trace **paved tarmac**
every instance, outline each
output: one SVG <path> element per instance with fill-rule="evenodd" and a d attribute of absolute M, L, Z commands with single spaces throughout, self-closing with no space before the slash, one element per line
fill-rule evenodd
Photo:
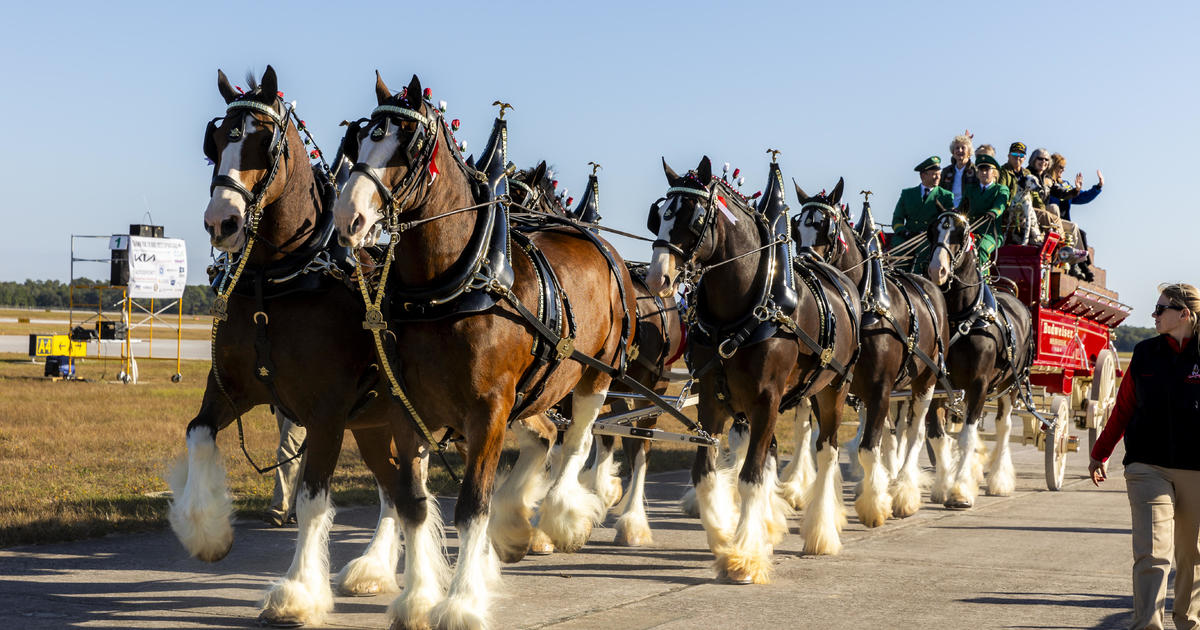
<path fill-rule="evenodd" d="M 858 523 L 851 506 L 853 485 L 844 485 L 850 523 L 843 535 L 844 551 L 836 557 L 805 557 L 796 528 L 776 551 L 774 584 L 763 586 L 735 586 L 715 583 L 709 567 L 711 560 L 699 521 L 683 517 L 674 506 L 688 479 L 683 471 L 652 475 L 649 485 L 649 516 L 656 543 L 636 549 L 613 546 L 613 529 L 598 528 L 582 552 L 530 558 L 504 568 L 504 593 L 494 605 L 494 628 L 612 629 L 787 628 L 1124 628 L 1130 607 L 1130 518 L 1119 463 L 1099 490 L 1086 480 L 1086 453 L 1071 453 L 1067 482 L 1061 492 L 1045 491 L 1041 451 L 1013 444 L 1019 489 L 1011 498 L 981 497 L 972 511 L 952 511 L 927 503 L 915 517 L 868 530 Z M 0 550 L 0 628 L 124 627 L 187 628 L 238 628 L 255 626 L 259 594 L 291 563 L 295 528 L 274 529 L 256 521 L 238 521 L 234 548 L 226 560 L 210 565 L 189 558 L 168 530 L 70 543 Z M 357 554 L 369 539 L 378 511 L 368 506 L 340 510 L 331 536 L 334 571 Z M 361 598 L 335 596 L 335 609 L 325 628 L 384 628 L 390 595 Z M 449 523 L 454 501 L 444 498 L 440 504 Z M 458 544 L 450 526 L 448 545 Z"/>
<path fill-rule="evenodd" d="M 150 356 L 161 358 L 174 358 L 178 349 L 182 359 L 211 359 L 211 344 L 208 339 L 196 340 L 186 339 L 179 341 L 172 337 L 155 339 L 152 343 L 144 339 L 137 339 L 132 344 L 133 356 L 139 358 Z M 94 358 L 98 356 L 120 358 L 123 341 L 119 340 L 88 341 L 88 358 Z M 27 354 L 29 349 L 29 335 L 0 335 L 0 353 L 12 353 Z"/>

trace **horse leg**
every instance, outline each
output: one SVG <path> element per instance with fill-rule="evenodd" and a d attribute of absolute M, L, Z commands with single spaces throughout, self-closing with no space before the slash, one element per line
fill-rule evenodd
<path fill-rule="evenodd" d="M 621 479 L 614 471 L 614 465 L 615 437 L 605 435 L 594 441 L 594 454 L 592 466 L 581 473 L 580 481 L 584 488 L 600 496 L 607 509 L 618 503 L 622 495 Z M 617 410 L 618 406 L 614 404 L 612 409 Z"/>
<path fill-rule="evenodd" d="M 858 444 L 862 444 L 863 434 L 867 429 L 866 416 L 866 412 L 863 407 L 859 404 L 858 413 L 858 430 L 854 432 L 854 435 L 846 445 L 846 451 L 850 453 L 858 453 Z M 846 472 L 846 478 L 852 481 L 861 481 L 863 477 L 863 468 L 857 457 L 850 457 L 850 467 Z"/>
<path fill-rule="evenodd" d="M 733 479 L 745 458 L 746 437 L 749 433 L 744 424 L 741 428 L 735 423 L 730 429 L 726 445 L 719 446 L 719 452 L 714 453 L 714 474 L 719 477 L 714 483 L 725 490 L 729 495 L 729 502 L 722 502 L 722 506 L 735 510 L 738 502 L 737 487 L 733 483 Z M 693 479 L 693 485 L 685 491 L 680 500 L 681 512 L 690 517 L 701 518 L 698 494 L 698 486 Z M 726 416 L 722 421 L 722 427 L 729 422 Z"/>
<path fill-rule="evenodd" d="M 451 571 L 445 554 L 443 518 L 435 497 L 428 492 L 427 485 L 430 451 L 405 426 L 401 428 L 394 421 L 393 426 L 409 436 L 403 443 L 399 459 L 402 463 L 397 474 L 397 494 L 394 499 L 405 541 L 403 589 L 398 597 L 391 602 L 387 611 L 391 627 L 412 630 L 429 628 L 431 611 L 444 596 L 445 584 L 449 583 Z"/>
<path fill-rule="evenodd" d="M 535 529 L 531 523 L 536 505 L 546 493 L 546 469 L 550 447 L 556 436 L 557 428 L 542 415 L 538 415 L 516 421 L 513 425 L 520 451 L 516 462 L 493 496 L 489 529 L 493 545 L 501 562 L 512 563 L 521 560 L 529 552 Z"/>
<path fill-rule="evenodd" d="M 808 554 L 835 555 L 841 551 L 840 532 L 846 521 L 845 512 L 841 502 L 842 483 L 838 458 L 837 430 L 849 385 L 845 385 L 841 390 L 825 389 L 816 395 L 816 409 L 820 427 L 817 449 L 818 478 L 812 489 L 803 524 L 804 550 Z"/>
<path fill-rule="evenodd" d="M 753 423 L 749 428 L 749 435 L 744 448 L 744 461 L 738 477 L 738 487 L 740 498 L 738 525 L 724 553 L 717 554 L 716 565 L 719 574 L 734 583 L 770 583 L 771 559 L 775 538 L 782 539 L 782 532 L 776 521 L 778 512 L 772 504 L 777 495 L 775 461 L 770 452 L 770 448 L 779 399 L 762 391 L 749 410 Z M 731 432 L 731 442 L 734 434 L 739 432 L 736 427 Z M 786 530 L 785 521 L 782 530 Z"/>
<path fill-rule="evenodd" d="M 389 426 L 352 431 L 364 461 L 376 478 L 380 502 L 380 515 L 374 535 L 363 555 L 348 562 L 333 580 L 341 593 L 358 596 L 399 591 L 399 586 L 396 580 L 396 569 L 400 553 L 399 518 L 393 497 L 396 493 L 397 469 L 391 462 L 392 448 L 392 435 Z"/>
<path fill-rule="evenodd" d="M 644 488 L 650 442 L 647 440 L 622 438 L 627 461 L 631 461 L 631 473 L 629 486 L 617 510 L 621 513 L 615 525 L 616 532 L 614 540 L 615 544 L 634 547 L 652 544 L 652 536 L 645 511 Z"/>
<path fill-rule="evenodd" d="M 554 481 L 541 506 L 539 522 L 539 529 L 546 533 L 557 549 L 569 553 L 575 552 L 587 542 L 593 526 L 601 522 L 608 511 L 604 501 L 594 493 L 587 491 L 579 484 L 578 477 L 586 458 L 592 439 L 592 426 L 606 397 L 608 379 L 597 375 L 589 383 L 586 376 L 573 393 L 572 423 L 564 436 L 562 466 L 559 476 Z"/>
<path fill-rule="evenodd" d="M 996 449 L 992 457 L 988 481 L 987 494 L 991 496 L 1008 496 L 1012 494 L 1015 488 L 1015 475 L 1011 458 L 1009 438 L 1011 427 L 1011 414 L 1014 403 L 1015 393 L 998 398 L 998 412 L 996 418 Z"/>
<path fill-rule="evenodd" d="M 796 407 L 795 414 L 794 448 L 792 457 L 782 474 L 782 480 L 780 484 L 780 493 L 792 508 L 799 510 L 804 508 L 804 499 L 815 479 L 816 469 L 813 457 L 812 437 L 813 435 L 812 406 L 810 399 L 806 398 Z"/>
<path fill-rule="evenodd" d="M 731 501 L 730 478 L 718 471 L 718 451 L 715 447 L 698 447 L 691 474 L 697 516 L 705 530 L 709 548 L 716 556 L 723 554 L 732 534 L 737 511 L 736 504 Z M 726 416 L 715 408 L 717 404 L 712 379 L 700 380 L 697 414 L 702 427 L 711 435 L 717 436 L 724 431 Z"/>
<path fill-rule="evenodd" d="M 856 453 L 864 472 L 860 491 L 855 502 L 855 510 L 864 527 L 873 528 L 882 525 L 892 514 L 892 496 L 888 491 L 890 472 L 885 465 L 886 458 L 881 452 L 881 434 L 892 434 L 886 428 L 890 391 L 874 391 L 863 403 L 860 415 L 860 426 L 866 426 L 863 437 Z M 886 372 L 879 378 L 884 387 L 873 387 L 877 390 L 885 388 L 894 381 L 894 375 Z"/>
<path fill-rule="evenodd" d="M 334 511 L 330 502 L 329 483 L 341 449 L 344 427 L 338 426 L 308 426 L 307 460 L 303 474 L 303 487 L 297 502 L 297 544 L 291 565 L 284 577 L 274 583 L 266 592 L 259 620 L 270 625 L 319 624 L 333 607 L 329 570 L 328 537 L 333 523 Z"/>
<path fill-rule="evenodd" d="M 976 378 L 967 389 L 966 396 L 968 402 L 966 418 L 958 439 L 959 458 L 951 485 L 948 489 L 944 505 L 950 509 L 966 509 L 973 506 L 978 492 L 979 478 L 976 470 L 978 455 L 976 448 L 978 443 L 978 426 L 982 413 L 985 396 L 983 380 Z"/>
<path fill-rule="evenodd" d="M 464 479 L 455 510 L 455 521 L 459 544 L 457 561 L 446 598 L 433 607 L 430 616 L 434 628 L 487 628 L 493 588 L 499 583 L 500 571 L 489 534 L 489 504 L 493 493 L 496 469 L 502 448 L 505 429 L 505 410 L 511 407 L 511 405 L 488 409 L 487 423 L 473 428 L 468 425 L 469 454 L 464 473 Z M 576 468 L 571 478 L 579 472 Z"/>
<path fill-rule="evenodd" d="M 234 414 L 225 401 L 218 397 L 219 387 L 210 371 L 200 412 L 189 424 L 186 431 L 187 456 L 179 458 L 168 476 L 168 482 L 173 494 L 169 510 L 169 521 L 173 531 L 190 555 L 206 562 L 215 562 L 226 556 L 233 544 L 233 530 L 231 523 L 233 508 L 224 465 L 215 441 L 218 430 L 232 422 Z"/>
<path fill-rule="evenodd" d="M 950 421 L 948 416 L 949 410 L 940 402 L 933 405 L 926 415 L 926 424 L 928 431 L 928 437 L 934 456 L 935 475 L 930 492 L 930 503 L 943 504 L 952 481 L 955 468 L 955 455 L 951 436 L 946 431 Z"/>
<path fill-rule="evenodd" d="M 906 426 L 906 446 L 900 470 L 892 489 L 893 505 L 893 515 L 898 518 L 906 518 L 916 513 L 920 507 L 920 479 L 921 471 L 919 462 L 920 454 L 925 443 L 926 427 L 926 418 L 935 388 L 930 384 L 926 391 L 914 395 L 909 410 Z"/>

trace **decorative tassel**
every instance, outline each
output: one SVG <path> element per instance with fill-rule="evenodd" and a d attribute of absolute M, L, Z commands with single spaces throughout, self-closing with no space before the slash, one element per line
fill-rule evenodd
<path fill-rule="evenodd" d="M 732 177 L 736 179 L 739 177 L 740 173 L 740 168 L 736 168 L 733 172 Z"/>
<path fill-rule="evenodd" d="M 740 176 L 737 180 L 737 185 L 740 187 L 744 184 L 745 178 Z"/>
<path fill-rule="evenodd" d="M 300 120 L 298 124 L 298 128 L 302 130 L 306 128 L 306 124 L 304 120 Z"/>
<path fill-rule="evenodd" d="M 438 108 L 440 112 L 445 113 L 447 110 L 447 104 L 445 100 L 440 100 L 438 104 Z"/>
<path fill-rule="evenodd" d="M 431 98 L 432 94 L 432 92 L 431 88 L 427 87 L 423 89 L 423 98 L 427 99 Z"/>
<path fill-rule="evenodd" d="M 280 91 L 277 91 L 277 94 L 278 98 L 283 99 L 284 97 L 284 92 Z"/>
<path fill-rule="evenodd" d="M 464 139 L 459 145 L 458 144 L 460 153 L 465 152 L 467 147 L 467 143 Z"/>
<path fill-rule="evenodd" d="M 310 153 L 310 158 L 315 159 L 320 158 L 321 156 L 321 152 L 317 149 L 313 149 Z"/>
<path fill-rule="evenodd" d="M 731 165 L 728 161 L 723 164 L 723 168 L 722 173 L 727 173 L 731 170 Z"/>
<path fill-rule="evenodd" d="M 460 128 L 460 124 L 461 124 L 459 119 L 453 119 L 451 122 L 451 127 L 452 131 L 456 131 Z"/>
<path fill-rule="evenodd" d="M 750 198 L 751 200 L 756 199 L 761 196 L 762 192 L 761 191 L 756 191 Z"/>
<path fill-rule="evenodd" d="M 567 200 L 566 205 L 568 206 L 572 205 L 573 201 L 573 197 L 569 197 Z"/>
<path fill-rule="evenodd" d="M 552 188 L 556 189 L 558 184 L 558 180 L 555 179 L 551 181 L 551 184 Z"/>

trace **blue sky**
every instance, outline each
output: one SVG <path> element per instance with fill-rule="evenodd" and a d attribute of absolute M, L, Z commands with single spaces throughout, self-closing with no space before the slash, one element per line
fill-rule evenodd
<path fill-rule="evenodd" d="M 985 3 L 763 3 L 749 2 L 459 3 L 92 3 L 17 3 L 6 8 L 0 36 L 7 85 L 0 103 L 0 166 L 8 184 L 0 197 L 7 229 L 0 231 L 0 280 L 68 278 L 70 234 L 111 234 L 144 220 L 147 206 L 168 235 L 188 240 L 190 283 L 202 283 L 210 253 L 201 221 L 211 176 L 200 151 L 204 124 L 224 110 L 214 82 L 219 67 L 240 85 L 247 70 L 260 74 L 269 62 L 323 147 L 332 153 L 339 136 L 337 123 L 370 112 L 374 69 L 397 91 L 415 72 L 464 124 L 458 135 L 477 150 L 484 143 L 499 98 L 517 106 L 510 116 L 510 158 L 523 167 L 545 158 L 555 166 L 562 186 L 581 192 L 591 161 L 600 162 L 601 212 L 613 227 L 643 232 L 646 208 L 665 189 L 659 158 L 664 155 L 676 170 L 692 168 L 703 154 L 743 169 L 749 194 L 766 182 L 767 148 L 780 148 L 783 172 L 812 193 L 846 177 L 848 190 L 872 189 L 877 218 L 887 220 L 901 188 L 917 183 L 911 167 L 931 153 L 947 158 L 950 138 L 965 128 L 1002 151 L 1015 139 L 1067 155 L 1069 176 L 1081 170 L 1090 186 L 1099 167 L 1107 180 L 1099 199 L 1075 211 L 1121 299 L 1137 308 L 1129 323 L 1146 326 L 1159 281 L 1199 282 L 1200 250 L 1190 235 L 1195 201 L 1192 158 L 1200 140 L 1197 3 L 1033 2 Z M 625 257 L 645 260 L 649 246 L 616 238 Z"/>

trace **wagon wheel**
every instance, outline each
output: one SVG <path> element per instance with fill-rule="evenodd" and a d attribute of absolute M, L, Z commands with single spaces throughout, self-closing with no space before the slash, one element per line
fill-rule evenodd
<path fill-rule="evenodd" d="M 1090 392 L 1088 397 L 1089 403 L 1094 402 L 1095 406 L 1090 410 L 1093 415 L 1089 420 L 1089 454 L 1100 433 L 1115 402 L 1117 357 L 1112 350 L 1105 349 L 1098 354 L 1093 372 L 1094 375 Z"/>
<path fill-rule="evenodd" d="M 1061 489 L 1065 474 L 1071 411 L 1069 398 L 1062 395 L 1054 395 L 1051 400 L 1050 415 L 1054 425 L 1046 432 L 1045 441 L 1045 476 L 1048 489 L 1054 491 Z"/>

